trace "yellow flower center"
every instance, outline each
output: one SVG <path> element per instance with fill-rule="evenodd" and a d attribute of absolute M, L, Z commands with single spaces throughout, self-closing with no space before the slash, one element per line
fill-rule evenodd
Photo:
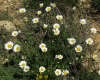
<path fill-rule="evenodd" d="M 24 11 L 26 10 L 21 10 L 22 13 L 26 12 Z"/>
<path fill-rule="evenodd" d="M 47 8 L 48 11 L 52 10 L 50 9 L 52 8 Z"/>
<path fill-rule="evenodd" d="M 78 48 L 77 47 L 77 51 L 80 51 L 82 49 Z"/>
<path fill-rule="evenodd" d="M 63 74 L 66 75 L 69 73 L 65 71 L 64 70 Z"/>
<path fill-rule="evenodd" d="M 62 56 L 59 56 L 59 58 L 62 58 Z"/>
<path fill-rule="evenodd" d="M 39 78 L 40 79 L 44 78 L 40 75 Z"/>
<path fill-rule="evenodd" d="M 16 47 L 16 50 L 19 51 L 20 49 L 20 47 Z"/>
<path fill-rule="evenodd" d="M 58 19 L 61 19 L 60 15 L 59 17 L 58 15 Z"/>
<path fill-rule="evenodd" d="M 23 66 L 24 68 L 25 64 L 23 62 L 21 66 Z"/>
<path fill-rule="evenodd" d="M 56 7 L 56 4 L 53 4 L 53 7 Z"/>
<path fill-rule="evenodd" d="M 12 45 L 10 44 L 8 44 L 8 48 L 12 48 Z"/>
<path fill-rule="evenodd" d="M 83 24 L 86 22 L 82 21 L 80 22 Z"/>
<path fill-rule="evenodd" d="M 58 34 L 58 31 L 55 31 L 56 34 Z"/>
<path fill-rule="evenodd" d="M 18 35 L 16 34 L 18 33 L 14 33 L 14 36 Z"/>
<path fill-rule="evenodd" d="M 39 70 L 43 71 L 45 69 L 42 68 Z"/>
<path fill-rule="evenodd" d="M 44 47 L 43 52 L 46 52 L 46 49 Z"/>
<path fill-rule="evenodd" d="M 25 68 L 26 71 L 30 70 L 28 69 L 30 68 Z"/>
<path fill-rule="evenodd" d="M 41 48 L 44 48 L 46 46 L 42 45 Z"/>
<path fill-rule="evenodd" d="M 97 58 L 97 56 L 95 55 L 93 57 L 95 61 Z"/>
<path fill-rule="evenodd" d="M 47 28 L 46 24 L 45 26 L 44 24 L 44 28 Z"/>
<path fill-rule="evenodd" d="M 59 71 L 55 72 L 58 74 L 59 74 Z"/>
<path fill-rule="evenodd" d="M 88 43 L 91 43 L 91 40 L 88 40 Z"/>
<path fill-rule="evenodd" d="M 93 33 L 97 31 L 93 30 L 92 30 Z"/>
<path fill-rule="evenodd" d="M 74 40 L 71 40 L 72 43 L 74 43 Z"/>
<path fill-rule="evenodd" d="M 28 22 L 28 19 L 25 19 L 25 22 Z"/>
<path fill-rule="evenodd" d="M 38 15 L 42 14 L 40 13 L 42 12 L 38 12 Z"/>
<path fill-rule="evenodd" d="M 34 22 L 38 22 L 37 18 L 36 20 L 35 18 Z"/>
<path fill-rule="evenodd" d="M 56 25 L 55 28 L 58 28 L 58 25 Z"/>

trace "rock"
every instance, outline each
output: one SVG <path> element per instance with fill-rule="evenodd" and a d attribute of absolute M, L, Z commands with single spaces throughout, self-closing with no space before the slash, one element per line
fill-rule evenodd
<path fill-rule="evenodd" d="M 16 28 L 12 22 L 8 21 L 0 21 L 0 28 L 3 27 L 9 32 L 14 31 L 12 30 L 16 30 Z"/>
<path fill-rule="evenodd" d="M 0 4 L 1 3 L 5 0 L 0 0 Z"/>

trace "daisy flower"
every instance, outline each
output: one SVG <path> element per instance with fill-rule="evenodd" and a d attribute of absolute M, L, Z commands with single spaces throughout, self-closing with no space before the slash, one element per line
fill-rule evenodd
<path fill-rule="evenodd" d="M 21 33 L 21 30 L 19 30 L 18 33 Z"/>
<path fill-rule="evenodd" d="M 96 59 L 97 61 L 98 57 L 97 55 L 93 55 L 92 57 L 95 61 Z"/>
<path fill-rule="evenodd" d="M 51 6 L 55 8 L 56 7 L 56 3 L 50 3 Z"/>
<path fill-rule="evenodd" d="M 69 38 L 67 39 L 70 44 L 72 45 L 76 43 L 76 42 L 75 38 Z"/>
<path fill-rule="evenodd" d="M 64 76 L 69 74 L 69 71 L 67 70 L 63 70 L 62 72 L 62 76 L 63 74 Z"/>
<path fill-rule="evenodd" d="M 14 52 L 19 52 L 20 50 L 20 46 L 17 44 L 16 44 L 13 49 Z"/>
<path fill-rule="evenodd" d="M 17 36 L 19 32 L 17 31 L 13 31 L 11 35 L 15 37 Z"/>
<path fill-rule="evenodd" d="M 39 5 L 41 9 L 44 5 L 45 4 L 41 3 Z"/>
<path fill-rule="evenodd" d="M 82 46 L 78 45 L 75 47 L 75 51 L 78 52 L 82 52 Z"/>
<path fill-rule="evenodd" d="M 73 7 L 73 10 L 76 10 L 76 7 Z"/>
<path fill-rule="evenodd" d="M 25 61 L 20 61 L 19 64 L 20 67 L 23 68 L 26 66 L 27 62 Z"/>
<path fill-rule="evenodd" d="M 47 52 L 47 47 L 43 47 L 45 48 L 41 48 L 42 52 Z"/>
<path fill-rule="evenodd" d="M 57 58 L 59 59 L 63 59 L 63 55 L 58 55 Z"/>
<path fill-rule="evenodd" d="M 39 16 L 42 12 L 43 11 L 37 11 L 37 13 Z"/>
<path fill-rule="evenodd" d="M 97 29 L 95 28 L 91 28 L 91 33 L 97 33 Z"/>
<path fill-rule="evenodd" d="M 26 11 L 26 9 L 24 8 L 20 8 L 19 11 L 21 13 L 25 13 Z"/>
<path fill-rule="evenodd" d="M 89 38 L 86 40 L 86 44 L 92 45 L 93 41 L 93 39 Z"/>
<path fill-rule="evenodd" d="M 46 44 L 44 43 L 42 43 L 38 46 L 42 49 L 46 47 Z"/>
<path fill-rule="evenodd" d="M 46 9 L 46 13 L 47 12 L 51 11 L 51 7 L 46 7 L 45 11 Z"/>
<path fill-rule="evenodd" d="M 33 20 L 32 18 L 33 23 L 38 23 L 39 21 L 39 19 L 38 18 L 34 18 Z"/>
<path fill-rule="evenodd" d="M 84 19 L 80 19 L 80 23 L 83 25 L 84 24 L 86 24 L 86 20 Z"/>
<path fill-rule="evenodd" d="M 59 69 L 57 69 L 54 71 L 56 76 L 62 75 L 61 74 L 61 70 Z"/>
<path fill-rule="evenodd" d="M 98 72 L 99 76 L 100 74 L 100 69 Z"/>
<path fill-rule="evenodd" d="M 58 58 L 58 55 L 55 55 L 55 58 Z"/>
<path fill-rule="evenodd" d="M 61 26 L 57 23 L 56 22 L 53 26 L 54 29 L 59 29 L 60 27 Z"/>
<path fill-rule="evenodd" d="M 60 34 L 60 30 L 58 29 L 53 29 L 54 33 L 54 35 L 59 35 Z"/>
<path fill-rule="evenodd" d="M 5 44 L 5 49 L 10 50 L 13 48 L 14 43 L 10 41 Z"/>
<path fill-rule="evenodd" d="M 41 66 L 39 69 L 39 72 L 44 72 L 46 70 L 45 67 Z"/>
<path fill-rule="evenodd" d="M 43 26 L 44 28 L 48 28 L 46 27 L 49 25 L 45 24 Z"/>
<path fill-rule="evenodd" d="M 28 72 L 30 68 L 29 66 L 25 66 L 23 71 L 26 72 Z"/>
<path fill-rule="evenodd" d="M 26 23 L 27 21 L 28 23 L 28 18 L 26 17 L 24 17 Z"/>
<path fill-rule="evenodd" d="M 63 19 L 63 16 L 62 15 L 58 15 L 55 17 L 59 20 Z"/>

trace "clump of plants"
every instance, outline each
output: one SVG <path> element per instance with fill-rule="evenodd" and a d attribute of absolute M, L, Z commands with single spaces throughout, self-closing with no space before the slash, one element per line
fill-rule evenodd
<path fill-rule="evenodd" d="M 95 80 L 96 80 L 97 76 L 99 80 L 99 76 L 96 71 L 95 74 L 89 72 L 84 68 L 82 63 L 86 60 L 85 54 L 86 55 L 90 50 L 93 52 L 91 49 L 93 46 L 94 41 L 89 34 L 93 34 L 97 33 L 97 29 L 95 28 L 90 28 L 87 24 L 87 17 L 83 17 L 83 15 L 80 17 L 75 16 L 74 14 L 78 12 L 76 7 L 71 8 L 65 7 L 61 7 L 61 4 L 51 3 L 48 5 L 43 3 L 39 3 L 37 9 L 33 9 L 21 8 L 19 10 L 19 14 L 26 25 L 21 27 L 20 30 L 16 30 L 11 33 L 1 33 L 1 44 L 2 46 L 0 47 L 1 51 L 1 56 L 8 59 L 3 65 L 0 65 L 1 70 L 2 79 L 15 80 L 22 80 L 20 79 L 26 80 L 30 79 L 31 80 L 77 80 L 94 80 L 91 75 L 94 75 Z M 93 55 L 91 59 L 93 60 L 97 60 L 97 55 Z M 98 71 L 99 75 L 100 71 Z M 5 74 L 4 76 L 2 75 Z"/>

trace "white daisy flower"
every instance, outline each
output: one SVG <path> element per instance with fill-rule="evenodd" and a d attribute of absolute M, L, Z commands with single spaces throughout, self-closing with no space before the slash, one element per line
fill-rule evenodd
<path fill-rule="evenodd" d="M 56 7 L 56 3 L 50 3 L 51 6 L 55 8 Z"/>
<path fill-rule="evenodd" d="M 26 72 L 28 72 L 30 68 L 29 66 L 25 66 L 23 71 Z"/>
<path fill-rule="evenodd" d="M 42 12 L 43 11 L 37 11 L 37 13 L 39 16 Z"/>
<path fill-rule="evenodd" d="M 98 72 L 99 76 L 100 74 L 100 69 Z"/>
<path fill-rule="evenodd" d="M 55 55 L 55 58 L 58 58 L 58 55 Z"/>
<path fill-rule="evenodd" d="M 75 47 L 75 51 L 78 52 L 82 52 L 82 46 L 78 45 Z"/>
<path fill-rule="evenodd" d="M 92 45 L 93 41 L 93 39 L 89 38 L 86 40 L 86 44 Z"/>
<path fill-rule="evenodd" d="M 19 32 L 17 31 L 13 31 L 11 35 L 15 37 L 16 36 L 17 36 Z"/>
<path fill-rule="evenodd" d="M 91 28 L 91 33 L 97 33 L 97 29 L 95 28 Z"/>
<path fill-rule="evenodd" d="M 46 45 L 45 43 L 41 43 L 39 46 L 39 48 L 43 49 L 44 47 L 45 49 Z"/>
<path fill-rule="evenodd" d="M 45 48 L 41 48 L 42 52 L 47 52 L 47 47 L 43 47 Z"/>
<path fill-rule="evenodd" d="M 95 60 L 99 59 L 98 58 L 98 55 L 94 55 L 91 57 Z"/>
<path fill-rule="evenodd" d="M 19 64 L 20 67 L 23 68 L 26 66 L 27 62 L 25 61 L 20 61 Z"/>
<path fill-rule="evenodd" d="M 86 24 L 86 20 L 84 19 L 80 19 L 80 23 L 82 24 Z"/>
<path fill-rule="evenodd" d="M 62 75 L 61 74 L 61 70 L 59 69 L 57 69 L 54 71 L 56 76 Z"/>
<path fill-rule="evenodd" d="M 58 55 L 57 58 L 59 59 L 63 59 L 63 55 Z"/>
<path fill-rule="evenodd" d="M 69 38 L 67 39 L 70 44 L 72 45 L 76 43 L 76 42 L 75 38 Z"/>
<path fill-rule="evenodd" d="M 24 21 L 27 22 L 29 21 L 27 17 L 24 17 Z"/>
<path fill-rule="evenodd" d="M 18 33 L 21 33 L 21 30 L 19 30 Z"/>
<path fill-rule="evenodd" d="M 56 22 L 53 26 L 54 29 L 59 29 L 60 27 L 61 26 L 57 23 Z"/>
<path fill-rule="evenodd" d="M 60 34 L 60 30 L 58 29 L 53 29 L 54 33 L 54 35 L 59 35 Z"/>
<path fill-rule="evenodd" d="M 21 13 L 25 13 L 26 11 L 26 9 L 24 8 L 20 8 L 19 11 Z"/>
<path fill-rule="evenodd" d="M 46 70 L 45 67 L 41 66 L 39 69 L 39 72 L 44 72 Z"/>
<path fill-rule="evenodd" d="M 63 74 L 64 76 L 69 74 L 69 71 L 67 70 L 63 70 L 62 72 L 62 76 Z"/>
<path fill-rule="evenodd" d="M 17 44 L 16 44 L 13 49 L 14 52 L 19 52 L 20 50 L 20 46 Z"/>
<path fill-rule="evenodd" d="M 63 19 L 63 16 L 62 15 L 58 15 L 55 17 L 59 20 Z"/>
<path fill-rule="evenodd" d="M 13 48 L 14 43 L 10 41 L 5 44 L 5 49 L 10 50 Z"/>
<path fill-rule="evenodd" d="M 44 28 L 48 28 L 46 27 L 49 25 L 45 24 L 43 26 Z"/>
<path fill-rule="evenodd" d="M 45 4 L 41 3 L 39 5 L 41 9 L 44 5 Z"/>
<path fill-rule="evenodd" d="M 46 9 L 46 13 L 47 12 L 51 11 L 51 7 L 46 7 L 45 11 Z"/>
<path fill-rule="evenodd" d="M 32 18 L 33 23 L 38 23 L 39 21 L 39 19 L 38 18 L 34 18 L 33 20 Z"/>
<path fill-rule="evenodd" d="M 76 10 L 76 7 L 73 7 L 73 10 Z"/>

